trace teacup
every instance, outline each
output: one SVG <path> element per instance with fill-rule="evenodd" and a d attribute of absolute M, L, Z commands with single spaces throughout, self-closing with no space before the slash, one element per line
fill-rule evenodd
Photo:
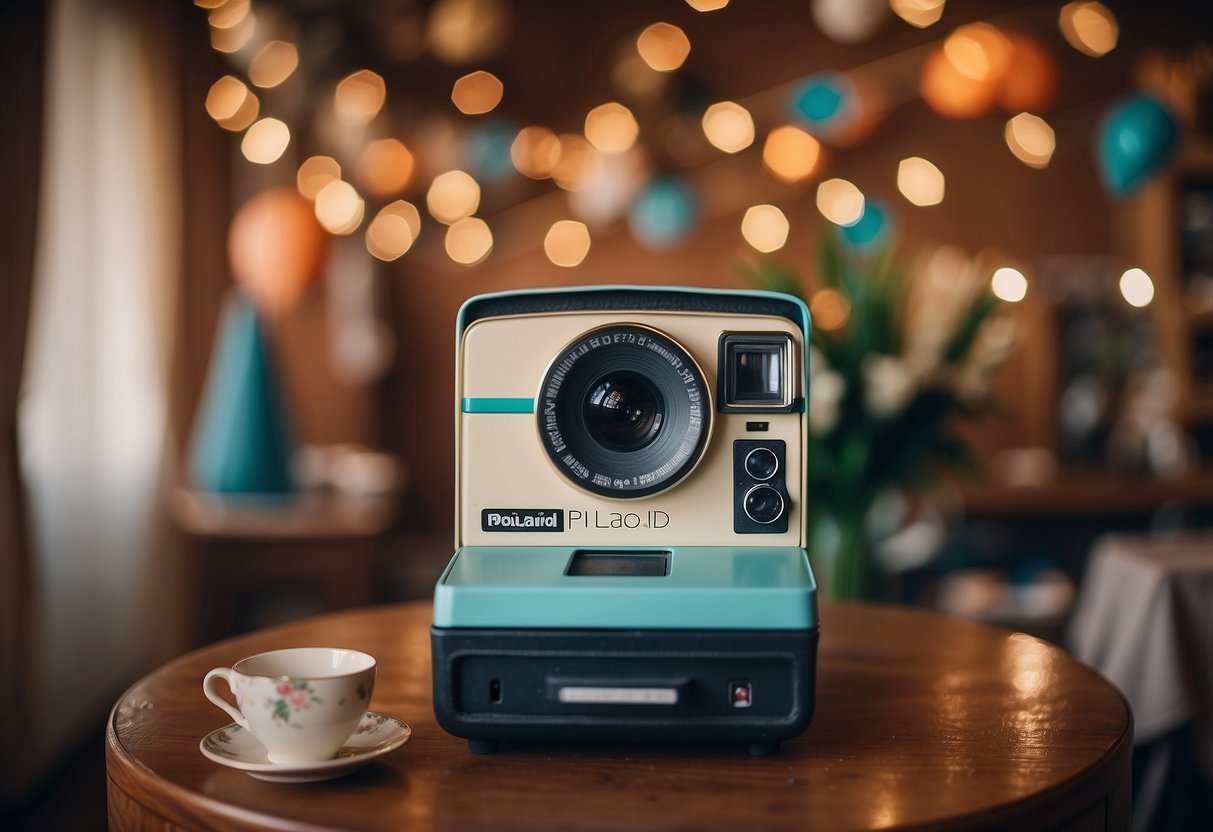
<path fill-rule="evenodd" d="M 376 660 L 368 654 L 348 649 L 308 647 L 270 651 L 242 659 L 232 666 L 213 669 L 204 677 L 203 690 L 208 699 L 228 713 L 237 724 L 249 732 L 266 748 L 268 759 L 276 763 L 300 763 L 332 759 L 354 731 L 368 708 L 376 674 Z M 225 680 L 236 699 L 236 708 L 232 707 L 216 690 L 219 678 Z"/>

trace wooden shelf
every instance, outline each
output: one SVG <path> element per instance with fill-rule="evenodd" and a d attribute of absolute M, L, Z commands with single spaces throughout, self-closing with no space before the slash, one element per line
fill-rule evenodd
<path fill-rule="evenodd" d="M 1067 474 L 1044 486 L 1008 486 L 989 484 L 960 486 L 960 495 L 968 516 L 991 518 L 1042 518 L 1097 517 L 1131 513 L 1148 513 L 1171 501 L 1197 507 L 1213 507 L 1213 471 L 1204 471 L 1172 480 L 1123 477 L 1105 472 Z"/>

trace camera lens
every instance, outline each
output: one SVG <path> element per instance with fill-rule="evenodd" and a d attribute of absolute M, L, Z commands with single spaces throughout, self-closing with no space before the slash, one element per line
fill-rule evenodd
<path fill-rule="evenodd" d="M 765 525 L 775 522 L 783 515 L 785 506 L 783 497 L 775 487 L 765 484 L 759 484 L 750 489 L 746 494 L 743 503 L 743 507 L 746 514 L 754 522 Z"/>
<path fill-rule="evenodd" d="M 712 414 L 711 401 L 703 375 L 693 357 L 676 341 L 658 330 L 635 324 L 617 324 L 590 330 L 566 346 L 551 363 L 539 389 L 536 414 L 541 442 L 554 465 L 570 482 L 587 491 L 604 496 L 627 498 L 648 496 L 676 485 L 696 467 L 707 446 Z"/>
<path fill-rule="evenodd" d="M 744 461 L 744 467 L 747 474 L 757 480 L 769 480 L 777 473 L 779 464 L 777 455 L 770 448 L 758 447 L 749 452 Z"/>
<path fill-rule="evenodd" d="M 606 447 L 622 451 L 635 451 L 647 446 L 655 438 L 661 427 L 664 417 L 661 396 L 646 379 L 634 373 L 620 372 L 604 376 L 592 388 L 585 402 L 584 417 L 591 434 Z"/>

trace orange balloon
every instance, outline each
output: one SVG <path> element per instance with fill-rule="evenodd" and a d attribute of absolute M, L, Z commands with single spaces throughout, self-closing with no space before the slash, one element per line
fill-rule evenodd
<path fill-rule="evenodd" d="M 920 93 L 930 106 L 943 116 L 954 118 L 976 118 L 989 112 L 995 105 L 1003 77 L 978 79 L 962 74 L 947 57 L 941 47 L 934 50 L 923 64 L 919 84 Z"/>
<path fill-rule="evenodd" d="M 1037 113 L 1050 109 L 1055 102 L 1058 94 L 1060 75 L 1057 63 L 1052 53 L 1036 40 L 1022 34 L 1005 34 L 1011 44 L 1010 63 L 999 94 L 999 105 L 1010 113 L 1028 112 Z"/>
<path fill-rule="evenodd" d="M 270 314 L 281 314 L 294 306 L 318 275 L 327 252 L 328 237 L 314 215 L 313 207 L 292 188 L 275 188 L 263 192 L 248 200 L 237 212 L 229 229 L 228 244 L 229 259 L 235 279 L 249 292 L 262 310 Z"/>

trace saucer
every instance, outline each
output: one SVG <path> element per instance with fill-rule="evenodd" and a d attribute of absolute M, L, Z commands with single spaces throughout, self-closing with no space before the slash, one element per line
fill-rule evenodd
<path fill-rule="evenodd" d="M 334 759 L 297 763 L 276 763 L 269 761 L 265 747 L 250 733 L 234 723 L 210 733 L 200 743 L 200 752 L 216 763 L 243 771 L 255 778 L 271 782 L 292 783 L 314 782 L 343 776 L 361 767 L 371 760 L 402 746 L 411 738 L 412 730 L 407 724 L 393 717 L 368 711 L 354 733 L 338 751 Z"/>

